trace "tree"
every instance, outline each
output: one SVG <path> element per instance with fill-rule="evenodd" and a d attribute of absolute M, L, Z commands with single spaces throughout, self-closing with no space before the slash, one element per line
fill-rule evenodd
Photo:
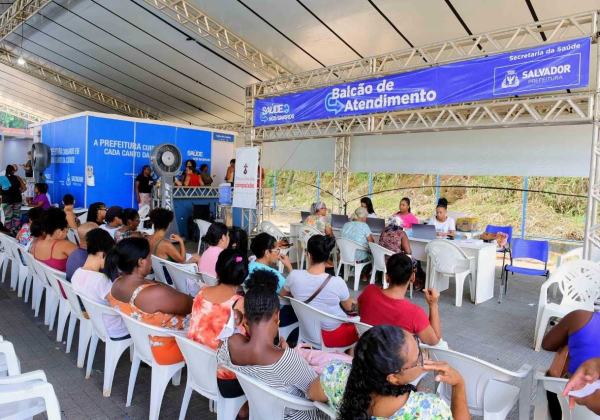
<path fill-rule="evenodd" d="M 18 128 L 20 129 L 25 128 L 25 121 L 10 114 L 4 113 L 0 113 L 0 121 L 2 125 L 3 126 L 9 128 Z"/>

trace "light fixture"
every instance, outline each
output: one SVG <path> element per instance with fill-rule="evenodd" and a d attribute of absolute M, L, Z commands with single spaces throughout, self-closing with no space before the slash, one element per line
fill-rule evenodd
<path fill-rule="evenodd" d="M 26 63 L 23 57 L 21 56 L 20 56 L 17 61 L 17 62 L 20 66 L 24 66 Z"/>

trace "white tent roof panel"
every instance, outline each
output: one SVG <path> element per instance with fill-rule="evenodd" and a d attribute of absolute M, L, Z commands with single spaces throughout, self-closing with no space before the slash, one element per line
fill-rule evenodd
<path fill-rule="evenodd" d="M 492 30 L 496 30 L 529 23 L 534 21 L 528 9 L 526 2 L 522 0 L 506 0 L 493 2 L 489 1 L 452 0 L 452 3 L 469 28 L 474 33 L 480 33 Z M 463 34 L 458 36 L 465 36 L 463 29 Z M 572 11 L 567 14 L 575 13 Z"/>

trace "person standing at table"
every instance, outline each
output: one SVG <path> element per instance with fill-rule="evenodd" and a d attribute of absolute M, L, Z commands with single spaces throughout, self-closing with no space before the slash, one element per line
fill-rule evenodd
<path fill-rule="evenodd" d="M 410 200 L 408 197 L 403 197 L 399 205 L 399 211 L 393 216 L 399 216 L 402 221 L 402 228 L 407 229 L 412 229 L 412 224 L 419 224 L 419 220 L 411 213 Z"/>
<path fill-rule="evenodd" d="M 226 180 L 224 181 L 231 183 L 232 187 L 233 186 L 235 174 L 235 166 L 236 160 L 232 159 L 228 168 L 227 169 L 226 175 L 224 179 Z"/>
<path fill-rule="evenodd" d="M 364 197 L 360 199 L 361 207 L 368 211 L 368 218 L 378 218 L 377 214 L 375 213 L 373 205 L 371 199 L 368 197 Z"/>
<path fill-rule="evenodd" d="M 153 184 L 153 179 L 151 175 L 151 167 L 148 165 L 144 165 L 141 173 L 137 175 L 135 185 L 138 207 L 141 208 L 146 205 L 151 206 L 152 201 L 151 197 L 151 193 Z"/>
<path fill-rule="evenodd" d="M 200 166 L 200 175 L 202 183 L 206 186 L 210 186 L 213 182 L 213 180 L 211 176 L 208 171 L 208 165 L 205 163 Z"/>
<path fill-rule="evenodd" d="M 31 158 L 31 151 L 27 151 L 27 162 L 24 164 L 19 165 L 22 166 L 25 172 L 25 178 L 29 178 L 33 177 L 33 170 Z"/>
<path fill-rule="evenodd" d="M 16 234 L 20 228 L 21 218 L 22 193 L 26 188 L 24 182 L 19 176 L 15 175 L 16 171 L 14 165 L 8 165 L 6 168 L 5 175 L 10 185 L 7 189 L 2 188 L 2 210 L 4 213 L 5 218 L 4 227 L 10 231 Z"/>
<path fill-rule="evenodd" d="M 437 205 L 436 210 L 436 215 L 430 218 L 428 224 L 435 226 L 436 234 L 437 236 L 442 237 L 454 236 L 456 228 L 455 227 L 455 222 L 453 218 L 447 215 L 447 211 L 448 201 L 444 198 L 440 198 Z"/>

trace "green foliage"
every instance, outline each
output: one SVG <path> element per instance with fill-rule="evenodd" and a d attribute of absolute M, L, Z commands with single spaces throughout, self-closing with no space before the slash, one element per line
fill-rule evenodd
<path fill-rule="evenodd" d="M 4 113 L 0 113 L 0 121 L 3 127 L 12 128 L 16 128 L 23 129 L 25 126 L 25 121 L 10 114 Z"/>

